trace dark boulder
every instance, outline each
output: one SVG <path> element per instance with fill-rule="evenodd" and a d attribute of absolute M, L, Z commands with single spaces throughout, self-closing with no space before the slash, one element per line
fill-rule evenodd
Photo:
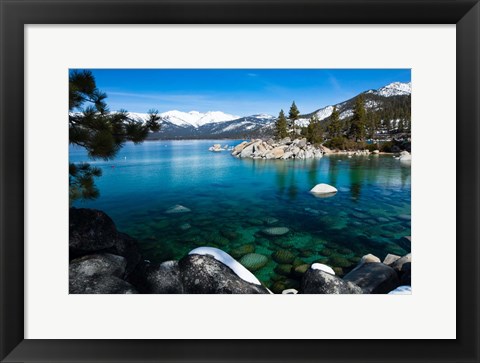
<path fill-rule="evenodd" d="M 127 262 L 125 258 L 121 256 L 106 253 L 104 254 L 99 254 L 87 255 L 70 261 L 69 272 L 70 277 L 82 274 L 80 275 L 91 276 L 101 274 L 115 276 L 121 278 L 124 276 Z"/>
<path fill-rule="evenodd" d="M 186 256 L 179 261 L 179 267 L 183 286 L 185 293 L 198 294 L 269 294 L 268 290 L 263 286 L 250 283 L 242 279 L 231 269 L 211 256 L 207 255 L 201 255 L 193 254 Z"/>
<path fill-rule="evenodd" d="M 179 270 L 178 261 L 168 261 L 160 264 L 152 264 L 145 262 L 140 263 L 133 273 L 129 277 L 128 281 L 132 283 L 141 293 L 156 294 L 179 294 L 183 293 L 183 287 Z"/>
<path fill-rule="evenodd" d="M 69 293 L 72 294 L 135 294 L 139 292 L 129 283 L 113 275 L 106 275 L 100 274 L 91 276 L 82 274 L 78 274 L 70 277 L 69 284 Z"/>
<path fill-rule="evenodd" d="M 309 269 L 304 275 L 301 282 L 300 291 L 301 294 L 362 294 L 363 292 L 361 288 L 350 282 L 342 280 L 342 279 L 321 270 L 313 269 Z"/>
<path fill-rule="evenodd" d="M 110 217 L 102 211 L 93 209 L 70 208 L 69 217 L 69 247 L 70 259 L 94 253 L 105 252 L 125 257 L 127 260 L 127 266 L 126 270 L 127 274 L 131 272 L 141 259 L 137 241 L 126 234 L 117 231 L 114 223 Z"/>
<path fill-rule="evenodd" d="M 84 209 L 70 208 L 69 217 L 69 248 L 72 255 L 82 255 L 109 248 L 114 246 L 117 238 L 118 233 L 112 219 L 102 211 L 91 209 Z"/>
<path fill-rule="evenodd" d="M 400 282 L 396 272 L 394 269 L 382 263 L 368 263 L 364 264 L 361 264 L 343 277 L 344 281 L 348 281 L 360 286 L 365 294 L 382 294 L 390 292 L 400 285 Z"/>

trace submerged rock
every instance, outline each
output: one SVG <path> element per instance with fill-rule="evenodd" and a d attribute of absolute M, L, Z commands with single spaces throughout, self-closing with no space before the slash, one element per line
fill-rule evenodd
<path fill-rule="evenodd" d="M 174 205 L 165 211 L 166 214 L 174 214 L 191 212 L 192 211 L 188 208 L 181 205 Z"/>
<path fill-rule="evenodd" d="M 287 250 L 278 250 L 272 254 L 272 259 L 276 262 L 280 264 L 292 264 L 295 259 L 295 255 L 291 252 Z"/>
<path fill-rule="evenodd" d="M 252 271 L 256 271 L 260 269 L 265 266 L 268 262 L 268 258 L 264 255 L 256 253 L 250 253 L 245 255 L 241 258 L 239 262 L 249 270 Z"/>
<path fill-rule="evenodd" d="M 271 236 L 278 236 L 287 234 L 289 232 L 289 228 L 285 227 L 270 227 L 272 228 L 267 228 L 261 231 L 265 234 Z"/>
<path fill-rule="evenodd" d="M 353 270 L 343 277 L 344 281 L 349 281 L 361 287 L 366 294 L 381 294 L 388 293 L 400 285 L 399 279 L 394 269 L 382 263 L 362 263 Z"/>
<path fill-rule="evenodd" d="M 300 293 L 305 294 L 362 294 L 363 290 L 351 282 L 345 281 L 331 274 L 321 270 L 313 269 L 309 269 L 304 275 L 301 284 Z"/>
<path fill-rule="evenodd" d="M 270 293 L 267 289 L 259 284 L 255 284 L 244 280 L 237 275 L 231 268 L 209 255 L 190 254 L 179 261 L 179 265 L 184 292 L 194 294 L 266 294 Z"/>
<path fill-rule="evenodd" d="M 256 252 L 255 251 L 255 245 L 253 244 L 245 244 L 243 245 L 238 247 L 231 250 L 230 253 L 231 256 L 236 259 L 240 258 L 247 254 Z"/>

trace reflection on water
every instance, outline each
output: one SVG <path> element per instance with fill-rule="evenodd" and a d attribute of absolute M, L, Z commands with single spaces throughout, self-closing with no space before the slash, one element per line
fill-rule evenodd
<path fill-rule="evenodd" d="M 153 261 L 161 261 L 180 258 L 194 248 L 201 245 L 215 246 L 230 252 L 250 243 L 254 246 L 255 252 L 269 256 L 278 249 L 288 249 L 297 256 L 296 264 L 319 261 L 335 267 L 340 274 L 350 269 L 364 253 L 373 253 L 382 258 L 388 253 L 402 254 L 408 251 L 397 243 L 399 238 L 410 234 L 410 166 L 401 163 L 390 155 L 362 156 L 332 156 L 308 160 L 258 160 L 233 158 L 227 151 L 218 153 L 209 152 L 207 148 L 217 141 L 176 141 L 146 142 L 139 145 L 127 144 L 114 161 L 99 161 L 93 162 L 104 171 L 97 183 L 101 193 L 99 200 L 75 203 L 77 207 L 97 208 L 103 210 L 113 218 L 119 229 L 139 239 L 145 257 Z M 277 264 L 270 259 L 269 264 L 254 273 L 268 285 L 297 286 L 296 276 L 282 276 L 274 271 Z M 332 198 L 316 198 L 308 191 L 317 183 L 329 183 L 340 191 Z M 291 229 L 287 235 L 274 237 L 261 232 L 266 228 L 279 226 Z M 89 161 L 83 149 L 70 148 L 70 160 L 76 162 Z M 188 207 L 192 212 L 166 215 L 165 210 L 177 204 Z M 234 145 L 241 141 L 224 140 L 219 143 Z"/>

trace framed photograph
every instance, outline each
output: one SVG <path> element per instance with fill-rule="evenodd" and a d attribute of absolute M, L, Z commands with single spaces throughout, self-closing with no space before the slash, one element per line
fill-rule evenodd
<path fill-rule="evenodd" d="M 1 84 L 1 319 L 0 357 L 2 362 L 81 361 L 295 361 L 431 361 L 479 362 L 478 333 L 479 82 L 480 6 L 477 1 L 390 2 L 352 1 L 251 2 L 87 1 L 2 1 Z"/>

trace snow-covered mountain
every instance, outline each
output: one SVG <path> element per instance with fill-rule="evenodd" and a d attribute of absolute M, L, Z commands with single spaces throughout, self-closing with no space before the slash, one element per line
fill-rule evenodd
<path fill-rule="evenodd" d="M 234 138 L 265 137 L 273 135 L 276 117 L 268 114 L 258 114 L 240 117 L 219 111 L 200 112 L 196 111 L 184 112 L 176 110 L 160 113 L 161 130 L 150 135 L 150 138 L 171 139 L 198 138 Z M 378 112 L 380 118 L 391 114 L 397 117 L 399 108 L 410 107 L 411 83 L 395 82 L 375 90 L 369 90 L 362 93 L 365 101 L 365 108 L 370 112 Z M 356 96 L 350 99 L 334 105 L 330 105 L 316 110 L 308 114 L 301 115 L 296 125 L 307 126 L 312 116 L 316 114 L 319 120 L 328 122 L 335 106 L 342 120 L 352 117 Z M 130 113 L 133 118 L 146 120 L 147 114 Z"/>
<path fill-rule="evenodd" d="M 177 126 L 187 127 L 190 126 L 197 128 L 210 123 L 229 121 L 234 120 L 241 117 L 233 115 L 224 113 L 220 111 L 210 111 L 203 113 L 197 111 L 183 112 L 176 110 L 172 110 L 159 114 L 162 120 L 167 121 Z"/>
<path fill-rule="evenodd" d="M 411 95 L 411 82 L 405 83 L 398 82 L 394 82 L 377 90 L 372 90 L 365 92 L 367 93 L 371 93 L 376 94 L 380 96 L 387 97 L 407 95 Z"/>

